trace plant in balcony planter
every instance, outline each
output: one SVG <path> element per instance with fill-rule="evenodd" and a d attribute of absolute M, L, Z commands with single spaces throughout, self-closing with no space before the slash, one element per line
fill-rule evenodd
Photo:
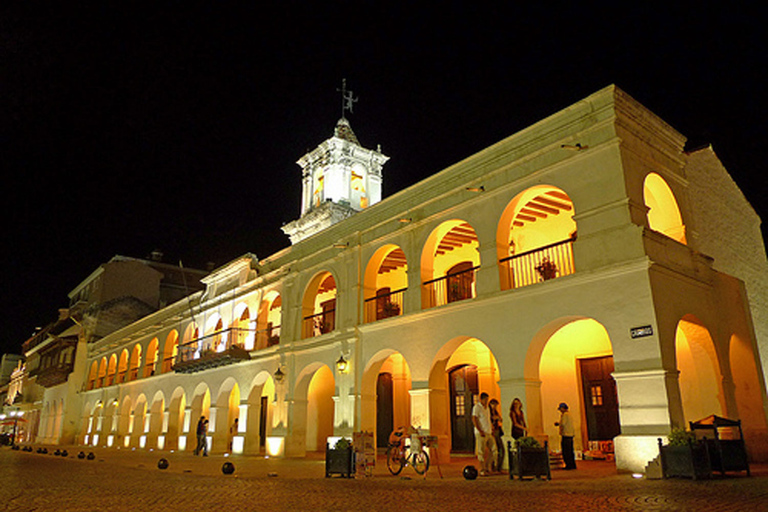
<path fill-rule="evenodd" d="M 711 462 L 707 444 L 697 441 L 694 434 L 681 428 L 675 428 L 670 432 L 667 445 L 662 445 L 662 439 L 658 440 L 662 470 L 664 478 L 677 477 L 682 477 L 695 479 L 711 477 Z"/>
<path fill-rule="evenodd" d="M 350 440 L 342 437 L 335 444 L 332 449 L 330 445 L 326 445 L 326 478 L 335 474 L 349 478 L 355 473 L 355 454 L 354 449 Z"/>
<path fill-rule="evenodd" d="M 400 315 L 400 308 L 398 304 L 390 302 L 388 302 L 383 305 L 384 317 L 387 318 Z"/>
<path fill-rule="evenodd" d="M 526 436 L 515 440 L 514 447 L 510 441 L 508 445 L 510 472 L 509 470 L 510 479 L 514 479 L 514 476 L 518 476 L 521 480 L 527 476 L 539 478 L 546 476 L 548 480 L 551 479 L 548 444 L 549 443 L 545 442 L 543 448 L 540 444 L 534 437 Z"/>
<path fill-rule="evenodd" d="M 551 261 L 548 257 L 544 257 L 539 265 L 535 267 L 536 270 L 540 275 L 543 281 L 549 280 L 557 277 L 557 267 L 555 263 Z"/>

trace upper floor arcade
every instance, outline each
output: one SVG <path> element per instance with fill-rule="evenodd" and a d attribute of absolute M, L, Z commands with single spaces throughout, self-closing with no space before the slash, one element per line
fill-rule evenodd
<path fill-rule="evenodd" d="M 206 291 L 179 302 L 165 327 L 139 335 L 144 362 L 134 374 L 145 377 L 185 368 L 192 372 L 294 348 L 304 339 L 336 336 L 358 326 L 419 313 L 436 308 L 449 308 L 491 297 L 582 275 L 594 277 L 603 271 L 643 259 L 704 279 L 711 261 L 697 253 L 687 233 L 696 220 L 690 211 L 685 172 L 684 138 L 617 88 L 609 87 L 513 136 L 417 184 L 320 231 L 265 259 L 247 255 L 206 277 Z M 108 385 L 119 380 L 122 359 L 130 380 L 133 334 L 118 334 L 91 355 L 88 386 Z"/>

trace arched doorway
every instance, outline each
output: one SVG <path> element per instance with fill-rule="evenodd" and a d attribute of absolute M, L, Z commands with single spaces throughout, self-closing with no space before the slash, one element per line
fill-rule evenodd
<path fill-rule="evenodd" d="M 712 414 L 723 416 L 726 409 L 725 400 L 722 389 L 722 376 L 713 341 L 708 330 L 696 316 L 688 314 L 684 316 L 678 323 L 675 340 L 677 368 L 679 372 L 678 380 L 681 394 L 685 426 L 691 421 L 696 421 Z"/>
<path fill-rule="evenodd" d="M 365 271 L 364 282 L 365 322 L 371 322 L 403 314 L 404 308 L 404 295 L 408 286 L 407 271 L 408 267 L 405 254 L 399 246 L 391 244 L 387 244 L 376 251 L 369 261 Z"/>
<path fill-rule="evenodd" d="M 336 327 L 336 310 L 337 288 L 334 276 L 329 272 L 325 271 L 314 276 L 307 287 L 302 303 L 302 338 L 309 338 L 332 332 Z"/>
<path fill-rule="evenodd" d="M 430 372 L 429 383 L 430 396 L 429 405 L 430 432 L 440 438 L 441 456 L 448 456 L 443 451 L 450 447 L 451 451 L 458 453 L 471 453 L 474 449 L 474 429 L 471 418 L 472 408 L 479 399 L 479 393 L 486 392 L 492 398 L 500 399 L 499 378 L 499 368 L 495 357 L 487 345 L 479 339 L 465 336 L 456 338 L 445 344 L 436 355 Z M 420 411 L 416 410 L 413 415 L 418 416 Z"/>
<path fill-rule="evenodd" d="M 647 215 L 649 227 L 655 231 L 659 232 L 681 243 L 686 244 L 686 231 L 678 205 L 673 193 L 666 181 L 656 173 L 649 173 L 644 180 L 643 196 L 645 204 L 648 209 Z"/>
<path fill-rule="evenodd" d="M 475 297 L 475 272 L 480 267 L 479 244 L 474 228 L 467 222 L 460 220 L 451 220 L 442 223 L 432 231 L 424 245 L 421 258 L 422 306 L 425 309 Z"/>
<path fill-rule="evenodd" d="M 186 397 L 183 388 L 177 387 L 172 394 L 169 405 L 169 413 L 167 431 L 165 438 L 165 448 L 171 450 L 186 448 L 186 439 L 182 440 L 185 427 L 188 429 L 190 425 L 184 425 L 186 405 Z"/>
<path fill-rule="evenodd" d="M 500 219 L 497 231 L 497 254 L 499 261 L 500 280 L 502 289 L 518 288 L 574 273 L 572 245 L 576 237 L 577 226 L 573 219 L 574 209 L 572 201 L 565 192 L 556 187 L 548 185 L 538 185 L 521 192 L 507 205 Z"/>
<path fill-rule="evenodd" d="M 272 412 L 272 406 L 275 395 L 275 384 L 271 374 L 263 370 L 256 376 L 252 384 L 248 399 L 248 411 L 244 451 L 248 453 L 263 453 L 266 449 L 266 441 L 271 432 L 273 423 Z"/>
<path fill-rule="evenodd" d="M 556 320 L 541 330 L 532 343 L 526 356 L 525 379 L 534 382 L 540 382 L 540 389 L 532 385 L 527 396 L 528 403 L 524 403 L 528 413 L 528 422 L 530 434 L 543 436 L 559 441 L 559 434 L 555 422 L 559 421 L 558 405 L 563 402 L 568 404 L 575 428 L 574 446 L 576 451 L 599 450 L 608 457 L 613 451 L 612 440 L 621 433 L 619 418 L 619 405 L 615 382 L 611 375 L 613 371 L 613 353 L 611 341 L 605 328 L 598 321 L 588 318 L 573 317 Z M 542 407 L 536 415 L 536 404 Z"/>

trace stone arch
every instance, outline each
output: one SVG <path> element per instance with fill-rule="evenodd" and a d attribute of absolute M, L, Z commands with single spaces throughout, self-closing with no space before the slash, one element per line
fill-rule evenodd
<path fill-rule="evenodd" d="M 535 334 L 527 352 L 524 367 L 526 394 L 522 398 L 530 434 L 555 439 L 559 437 L 557 429 L 554 424 L 559 418 L 558 405 L 562 402 L 567 403 L 574 421 L 576 433 L 574 441 L 577 450 L 588 450 L 588 441 L 608 441 L 620 434 L 618 411 L 619 406 L 616 385 L 611 376 L 613 369 L 613 344 L 604 325 L 593 318 L 577 316 L 564 316 L 549 322 Z"/>
<path fill-rule="evenodd" d="M 234 309 L 233 320 L 227 342 L 227 348 L 234 345 L 250 350 L 253 349 L 253 335 L 251 325 L 250 310 L 248 306 L 245 302 L 239 302 Z"/>
<path fill-rule="evenodd" d="M 282 312 L 282 298 L 280 294 L 277 290 L 271 290 L 265 294 L 259 306 L 256 324 L 256 329 L 255 348 L 260 349 L 279 344 L 281 330 Z"/>
<path fill-rule="evenodd" d="M 130 446 L 130 441 L 133 430 L 133 408 L 131 399 L 129 396 L 125 396 L 120 407 L 117 429 L 117 445 L 120 446 L 126 447 Z"/>
<path fill-rule="evenodd" d="M 495 357 L 489 347 L 480 339 L 468 336 L 457 336 L 445 343 L 434 356 L 429 373 L 429 395 L 419 398 L 415 395 L 412 404 L 412 424 L 417 427 L 429 426 L 431 434 L 438 436 L 441 455 L 448 456 L 448 451 L 473 452 L 474 434 L 472 427 L 471 410 L 480 393 L 486 392 L 493 398 L 499 399 L 499 368 Z M 450 382 L 452 378 L 456 379 L 455 383 Z M 463 387 L 457 386 L 463 381 Z"/>
<path fill-rule="evenodd" d="M 126 382 L 128 373 L 129 361 L 129 355 L 127 349 L 123 349 L 120 354 L 115 381 L 115 383 L 121 383 Z"/>
<path fill-rule="evenodd" d="M 157 390 L 154 395 L 149 410 L 149 416 L 148 427 L 146 430 L 146 442 L 145 447 L 163 449 L 164 447 L 165 439 L 162 434 L 165 410 L 165 398 L 162 390 Z"/>
<path fill-rule="evenodd" d="M 643 196 L 645 204 L 648 209 L 647 216 L 649 227 L 655 231 L 659 232 L 683 244 L 687 243 L 686 238 L 686 230 L 678 204 L 671 189 L 665 180 L 658 173 L 651 172 L 645 177 L 643 188 Z"/>
<path fill-rule="evenodd" d="M 310 338 L 331 332 L 336 329 L 337 293 L 337 281 L 331 271 L 321 271 L 314 275 L 305 288 L 302 301 L 302 339 Z"/>
<path fill-rule="evenodd" d="M 205 328 L 203 333 L 201 350 L 204 352 L 209 351 L 222 352 L 225 348 L 225 342 L 226 334 L 223 332 L 225 328 L 223 317 L 217 312 L 213 312 L 208 318 L 205 324 Z"/>
<path fill-rule="evenodd" d="M 198 339 L 199 337 L 199 328 L 195 322 L 190 322 L 185 329 L 183 337 L 179 345 L 179 359 L 182 361 L 188 361 L 199 357 L 201 347 Z"/>
<path fill-rule="evenodd" d="M 190 405 L 190 422 L 189 431 L 187 437 L 187 446 L 193 448 L 197 445 L 196 426 L 200 418 L 204 417 L 210 421 L 211 395 L 210 389 L 206 383 L 202 382 L 197 384 L 191 396 Z M 209 428 L 208 432 L 210 432 L 212 427 L 209 422 Z M 210 441 L 209 446 L 210 449 Z"/>
<path fill-rule="evenodd" d="M 729 344 L 729 358 L 732 371 L 734 391 L 739 418 L 742 422 L 745 440 L 753 460 L 763 462 L 768 461 L 768 427 L 766 419 L 765 395 L 761 377 L 759 360 L 754 346 L 747 340 L 737 335 L 732 335 Z"/>
<path fill-rule="evenodd" d="M 106 385 L 109 386 L 115 383 L 115 379 L 117 371 L 117 358 L 116 354 L 112 354 L 109 359 L 109 364 L 108 362 L 106 377 Z"/>
<path fill-rule="evenodd" d="M 727 410 L 727 405 L 722 386 L 723 377 L 720 363 L 713 340 L 708 329 L 699 318 L 691 314 L 685 314 L 678 323 L 675 339 L 675 355 L 676 367 L 679 373 L 678 381 L 680 389 L 685 425 L 690 421 L 696 421 L 712 414 L 723 416 Z"/>
<path fill-rule="evenodd" d="M 361 423 L 363 431 L 374 432 L 375 442 L 378 447 L 386 446 L 390 434 L 393 429 L 411 424 L 411 398 L 409 392 L 412 387 L 411 373 L 409 365 L 402 354 L 392 349 L 385 349 L 374 354 L 367 364 L 362 374 L 361 391 L 361 399 L 363 404 L 361 408 Z"/>
<path fill-rule="evenodd" d="M 407 259 L 405 254 L 400 246 L 393 244 L 386 244 L 376 250 L 367 263 L 364 275 L 364 317 L 366 322 L 371 322 L 389 317 L 403 314 L 404 308 L 404 292 L 408 288 Z"/>
<path fill-rule="evenodd" d="M 298 375 L 294 391 L 294 404 L 293 417 L 294 439 L 305 449 L 301 451 L 317 451 L 324 450 L 326 439 L 334 434 L 334 405 L 333 398 L 335 391 L 335 380 L 333 372 L 326 364 L 315 362 L 306 366 Z"/>
<path fill-rule="evenodd" d="M 268 371 L 260 371 L 254 378 L 251 384 L 247 399 L 248 411 L 245 425 L 244 451 L 248 453 L 260 453 L 266 450 L 266 439 L 270 434 L 274 423 L 273 414 L 274 409 L 273 405 L 276 389 L 273 377 Z"/>
<path fill-rule="evenodd" d="M 101 359 L 99 366 L 97 382 L 96 388 L 100 388 L 106 385 L 107 365 L 108 367 L 107 359 L 104 355 Z"/>
<path fill-rule="evenodd" d="M 164 345 L 163 352 L 162 373 L 167 373 L 172 371 L 172 367 L 178 354 L 178 345 L 179 335 L 177 330 L 173 329 L 169 333 L 166 338 Z"/>
<path fill-rule="evenodd" d="M 132 381 L 139 378 L 139 372 L 141 365 L 141 359 L 142 347 L 138 342 L 134 347 L 132 351 L 130 360 L 129 364 L 128 377 L 127 381 Z"/>
<path fill-rule="evenodd" d="M 137 397 L 135 405 L 132 411 L 130 426 L 131 442 L 131 446 L 141 448 L 145 447 L 146 439 L 146 433 L 148 429 L 147 418 L 147 400 L 145 395 L 142 393 Z"/>
<path fill-rule="evenodd" d="M 147 348 L 143 377 L 147 377 L 154 376 L 157 370 L 157 366 L 158 352 L 159 341 L 157 337 L 154 337 L 150 342 Z"/>
<path fill-rule="evenodd" d="M 553 278 L 568 275 L 574 272 L 572 245 L 576 237 L 577 227 L 574 219 L 574 206 L 569 196 L 562 190 L 551 185 L 537 185 L 520 192 L 508 203 L 499 220 L 496 236 L 496 244 L 501 286 L 503 290 L 517 288 Z"/>
<path fill-rule="evenodd" d="M 420 260 L 421 264 L 420 270 L 422 303 L 423 309 L 444 305 L 448 303 L 472 298 L 476 296 L 475 273 L 481 264 L 478 239 L 474 227 L 460 218 L 441 222 L 430 234 L 424 244 Z"/>
<path fill-rule="evenodd" d="M 189 418 L 185 422 L 186 402 L 186 396 L 183 387 L 179 386 L 174 389 L 169 400 L 168 413 L 168 422 L 165 443 L 165 447 L 170 450 L 181 449 L 186 448 L 186 438 L 182 434 L 189 431 Z M 183 440 L 180 444 L 181 438 Z"/>
<path fill-rule="evenodd" d="M 91 365 L 88 377 L 86 389 L 89 390 L 95 389 L 97 387 L 98 371 L 98 361 L 94 360 Z"/>

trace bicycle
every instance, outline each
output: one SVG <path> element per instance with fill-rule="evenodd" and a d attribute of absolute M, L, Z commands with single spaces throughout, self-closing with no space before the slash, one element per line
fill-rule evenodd
<path fill-rule="evenodd" d="M 429 470 L 430 460 L 428 454 L 423 450 L 425 436 L 412 435 L 410 439 L 410 444 L 406 444 L 407 438 L 402 438 L 403 432 L 397 433 L 397 431 L 390 436 L 390 441 L 386 453 L 387 467 L 392 475 L 398 475 L 406 465 L 411 465 L 419 475 L 423 475 Z"/>

